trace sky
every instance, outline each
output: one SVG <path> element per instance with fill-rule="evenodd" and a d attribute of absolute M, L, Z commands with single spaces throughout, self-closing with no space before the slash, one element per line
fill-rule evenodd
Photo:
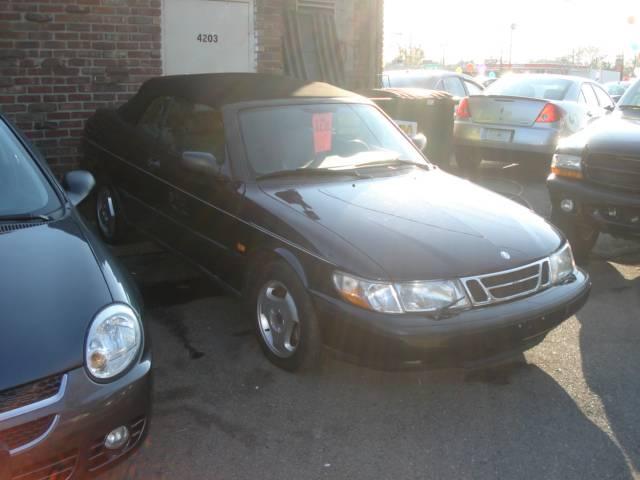
<path fill-rule="evenodd" d="M 426 57 L 439 61 L 444 54 L 446 63 L 455 63 L 460 60 L 472 60 L 480 63 L 486 58 L 501 58 L 507 63 L 509 55 L 510 25 L 516 25 L 513 35 L 513 63 L 520 63 L 570 54 L 573 48 L 595 46 L 613 61 L 617 55 L 624 51 L 627 57 L 640 47 L 640 0 L 510 0 L 385 0 L 385 32 L 384 51 L 385 61 L 389 61 L 397 54 L 399 46 L 421 46 L 425 51 Z M 636 16 L 636 25 L 632 26 L 628 24 L 628 16 Z"/>

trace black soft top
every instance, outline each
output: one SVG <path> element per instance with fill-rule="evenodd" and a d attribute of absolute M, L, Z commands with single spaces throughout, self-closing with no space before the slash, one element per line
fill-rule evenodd
<path fill-rule="evenodd" d="M 268 74 L 246 73 L 219 73 L 215 74 L 196 74 L 156 77 L 145 82 L 135 96 L 119 109 L 123 115 L 130 118 L 137 118 L 144 111 L 151 100 L 160 96 L 176 96 L 217 108 L 231 104 L 252 101 L 311 98 L 363 98 L 354 93 L 322 82 L 305 82 L 291 77 Z"/>

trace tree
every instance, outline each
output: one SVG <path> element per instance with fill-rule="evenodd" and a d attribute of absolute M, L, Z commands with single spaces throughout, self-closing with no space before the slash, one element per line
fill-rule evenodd
<path fill-rule="evenodd" d="M 392 61 L 393 64 L 400 64 L 404 65 L 408 67 L 419 67 L 423 66 L 426 60 L 424 50 L 420 47 L 400 47 L 398 54 Z"/>

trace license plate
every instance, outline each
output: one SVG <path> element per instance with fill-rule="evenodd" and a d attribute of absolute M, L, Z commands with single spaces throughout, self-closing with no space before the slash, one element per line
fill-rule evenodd
<path fill-rule="evenodd" d="M 495 129 L 484 129 L 484 139 L 489 141 L 502 142 L 510 142 L 512 136 L 513 130 Z"/>

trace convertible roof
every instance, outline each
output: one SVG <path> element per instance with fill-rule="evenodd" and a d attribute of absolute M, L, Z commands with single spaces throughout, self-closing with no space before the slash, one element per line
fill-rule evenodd
<path fill-rule="evenodd" d="M 126 116 L 135 116 L 140 115 L 152 99 L 161 96 L 177 96 L 218 108 L 226 105 L 248 101 L 260 101 L 281 99 L 320 98 L 363 98 L 356 94 L 326 83 L 316 82 L 305 82 L 291 77 L 268 74 L 246 73 L 218 73 L 216 74 L 198 74 L 158 77 L 148 80 L 143 84 L 138 92 L 121 110 Z"/>

